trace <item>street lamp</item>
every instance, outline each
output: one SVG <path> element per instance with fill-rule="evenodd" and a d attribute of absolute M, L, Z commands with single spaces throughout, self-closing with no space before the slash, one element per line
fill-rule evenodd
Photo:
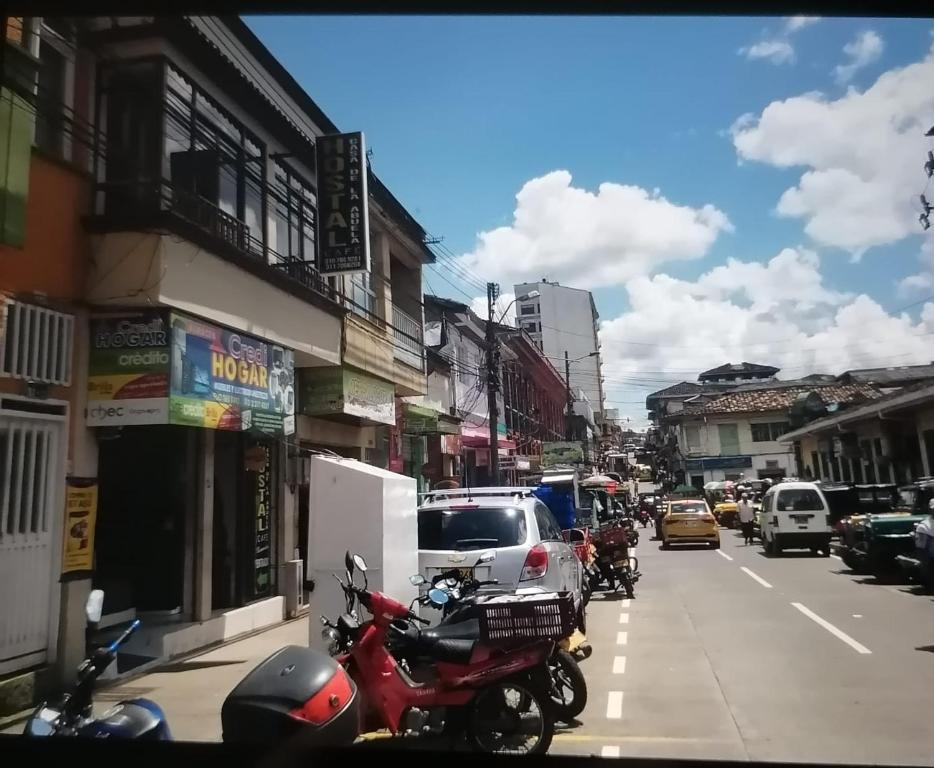
<path fill-rule="evenodd" d="M 594 351 L 575 359 L 569 359 L 569 354 L 566 349 L 564 352 L 565 368 L 565 375 L 567 406 L 566 439 L 570 441 L 572 439 L 571 434 L 571 424 L 573 409 L 573 399 L 570 384 L 570 364 L 592 357 L 598 357 L 599 351 Z"/>
<path fill-rule="evenodd" d="M 499 286 L 494 283 L 487 283 L 488 319 L 486 329 L 486 354 L 488 393 L 488 412 L 489 428 L 491 485 L 499 485 L 498 426 L 498 410 L 496 395 L 499 388 L 499 383 L 497 378 L 499 358 L 498 343 L 495 330 L 495 304 L 499 294 Z M 526 294 L 515 297 L 501 314 L 499 321 L 503 319 L 508 311 L 516 302 L 540 297 L 540 291 L 534 290 Z"/>

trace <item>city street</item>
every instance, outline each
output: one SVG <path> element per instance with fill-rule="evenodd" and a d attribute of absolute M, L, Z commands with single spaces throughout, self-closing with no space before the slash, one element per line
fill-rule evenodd
<path fill-rule="evenodd" d="M 881 585 L 870 578 L 851 575 L 838 559 L 791 554 L 779 559 L 765 558 L 759 546 L 744 547 L 736 532 L 721 530 L 722 550 L 692 549 L 659 550 L 648 528 L 638 549 L 642 576 L 633 601 L 597 594 L 589 606 L 588 637 L 595 651 L 582 665 L 590 687 L 588 705 L 577 727 L 560 726 L 551 753 L 751 760 L 923 764 L 931 760 L 930 714 L 934 709 L 934 611 L 931 598 L 902 585 Z M 226 694 L 244 674 L 276 647 L 306 641 L 307 620 L 298 620 L 98 693 L 101 707 L 130 696 L 149 696 L 164 706 L 176 738 L 188 740 L 220 739 L 220 706 Z"/>

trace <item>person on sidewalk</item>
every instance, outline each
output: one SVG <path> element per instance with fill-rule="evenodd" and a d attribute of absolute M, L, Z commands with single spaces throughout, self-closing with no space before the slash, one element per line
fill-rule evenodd
<path fill-rule="evenodd" d="M 744 492 L 737 506 L 737 512 L 746 546 L 753 543 L 753 528 L 754 512 L 752 503 L 750 502 L 748 494 Z"/>

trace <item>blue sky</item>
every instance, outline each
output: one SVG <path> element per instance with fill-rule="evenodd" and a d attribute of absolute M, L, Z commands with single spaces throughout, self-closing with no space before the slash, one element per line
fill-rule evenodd
<path fill-rule="evenodd" d="M 771 103 L 819 90 L 829 102 L 846 96 L 847 86 L 863 92 L 885 71 L 923 61 L 931 45 L 930 23 L 914 20 L 824 19 L 789 32 L 787 20 L 755 18 L 281 17 L 247 17 L 246 22 L 342 130 L 365 130 L 374 169 L 419 221 L 457 255 L 475 250 L 477 233 L 511 225 L 518 191 L 529 181 L 561 169 L 571 173 L 573 186 L 593 191 L 603 182 L 654 189 L 674 204 L 695 209 L 711 204 L 731 221 L 733 232 L 721 231 L 700 258 L 663 261 L 645 271 L 691 282 L 729 258 L 764 263 L 784 249 L 802 246 L 818 253 L 823 284 L 833 291 L 867 295 L 891 310 L 925 295 L 896 288 L 899 280 L 919 272 L 920 235 L 912 233 L 869 249 L 857 263 L 829 237 L 815 239 L 804 232 L 808 217 L 780 217 L 774 212 L 779 198 L 809 170 L 809 163 L 787 167 L 761 158 L 740 163 L 729 128 L 745 112 L 758 116 Z M 625 281 L 606 280 L 593 287 L 601 317 L 608 320 L 633 311 L 632 294 L 625 289 Z M 843 48 L 871 30 L 881 48 L 843 84 L 835 80 L 834 67 L 848 60 Z M 785 41 L 794 51 L 793 60 L 750 59 L 739 50 L 763 41 Z M 429 270 L 427 277 L 436 291 L 464 298 Z M 738 342 L 722 354 L 753 352 Z M 621 359 L 618 365 L 621 386 L 629 369 Z M 737 305 L 747 307 L 753 298 L 739 296 Z M 917 322 L 924 304 L 911 309 Z M 815 327 L 799 329 L 810 339 Z M 918 152 L 919 175 L 924 153 Z"/>

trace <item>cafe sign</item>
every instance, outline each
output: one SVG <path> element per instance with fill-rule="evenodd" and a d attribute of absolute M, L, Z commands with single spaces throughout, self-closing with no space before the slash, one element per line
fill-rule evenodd
<path fill-rule="evenodd" d="M 316 160 L 318 181 L 317 242 L 316 267 L 324 276 L 370 271 L 367 174 L 365 142 L 363 132 L 320 136 L 316 140 Z"/>

